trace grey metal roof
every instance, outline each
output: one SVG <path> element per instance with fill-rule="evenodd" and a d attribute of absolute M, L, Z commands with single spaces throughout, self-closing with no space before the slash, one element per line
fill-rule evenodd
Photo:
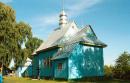
<path fill-rule="evenodd" d="M 59 52 L 55 54 L 52 58 L 52 60 L 63 59 L 64 58 L 68 58 L 70 55 L 70 51 L 71 53 L 74 48 L 75 48 L 76 44 L 82 41 L 83 42 L 95 45 L 96 46 L 106 46 L 106 44 L 102 42 L 98 39 L 93 31 L 90 27 L 91 26 L 86 26 L 86 27 L 82 29 L 69 40 L 62 43 L 63 46 L 64 44 L 63 48 L 58 51 Z"/>
<path fill-rule="evenodd" d="M 58 28 L 54 30 L 52 34 L 51 34 L 46 42 L 42 43 L 38 49 L 35 51 L 37 52 L 44 49 L 54 46 L 58 43 L 55 42 L 57 42 L 63 38 L 65 34 L 68 30 L 70 27 L 72 23 L 75 23 L 73 22 L 68 22 L 65 27 L 61 28 Z M 77 29 L 78 29 L 78 28 L 77 27 Z"/>
<path fill-rule="evenodd" d="M 61 47 L 61 51 L 60 49 L 59 52 L 53 56 L 51 60 L 55 60 L 68 58 L 70 56 L 70 52 L 72 52 L 72 51 L 76 46 L 78 44 L 74 43 L 69 45 L 68 45 L 62 48 Z"/>
<path fill-rule="evenodd" d="M 55 29 L 52 34 L 51 34 L 46 42 L 42 44 L 41 45 L 35 52 L 34 54 L 36 54 L 36 52 L 43 50 L 47 48 L 54 47 L 52 46 L 60 45 L 64 47 L 64 49 L 60 50 L 56 53 L 52 59 L 54 60 L 57 59 L 64 58 L 68 57 L 68 53 L 66 56 L 66 53 L 70 52 L 70 50 L 74 49 L 74 45 L 73 44 L 81 41 L 89 43 L 95 45 L 105 46 L 106 44 L 99 40 L 93 30 L 89 24 L 89 26 L 85 26 L 85 28 L 79 29 L 78 29 L 76 25 L 76 29 L 77 28 L 74 32 L 75 32 L 75 34 L 70 36 L 65 37 L 66 34 L 72 24 L 73 23 L 75 22 L 70 22 L 64 27 Z"/>

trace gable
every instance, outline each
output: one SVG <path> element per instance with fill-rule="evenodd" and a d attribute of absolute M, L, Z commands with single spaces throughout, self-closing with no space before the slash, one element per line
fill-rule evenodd
<path fill-rule="evenodd" d="M 72 23 L 69 27 L 69 28 L 65 34 L 64 37 L 71 37 L 79 31 L 79 30 L 76 24 L 74 23 L 76 22 L 72 22 Z"/>
<path fill-rule="evenodd" d="M 97 39 L 97 37 L 94 31 L 90 25 L 89 26 L 86 32 L 86 36 L 91 39 Z"/>
<path fill-rule="evenodd" d="M 94 46 L 102 47 L 106 47 L 107 45 L 98 39 L 98 38 L 90 25 L 89 26 L 86 32 L 85 31 L 86 36 L 83 37 L 81 43 L 85 45 Z M 89 41 L 88 42 L 88 40 L 89 40 Z"/>
<path fill-rule="evenodd" d="M 68 29 L 64 35 L 53 44 L 56 45 L 60 45 L 64 43 L 66 43 L 66 41 L 69 41 L 79 30 L 76 24 L 74 23 L 76 22 L 72 22 L 72 23 L 68 28 Z"/>

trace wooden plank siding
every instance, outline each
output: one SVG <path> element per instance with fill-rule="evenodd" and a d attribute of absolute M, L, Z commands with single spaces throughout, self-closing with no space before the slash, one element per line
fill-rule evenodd
<path fill-rule="evenodd" d="M 71 52 L 69 59 L 69 77 L 67 78 L 71 79 L 75 79 L 84 77 L 95 76 L 103 76 L 104 74 L 103 68 L 104 64 L 103 55 L 103 48 L 96 47 L 86 46 L 85 46 L 81 44 L 77 44 L 76 48 Z"/>

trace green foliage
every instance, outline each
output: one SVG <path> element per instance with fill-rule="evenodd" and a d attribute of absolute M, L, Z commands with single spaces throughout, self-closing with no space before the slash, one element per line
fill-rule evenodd
<path fill-rule="evenodd" d="M 43 41 L 42 40 L 37 38 L 38 37 L 34 37 L 30 39 L 26 42 L 26 45 L 25 43 L 26 48 L 31 50 L 31 52 L 35 51 L 41 44 Z"/>
<path fill-rule="evenodd" d="M 107 78 L 108 79 L 113 77 L 113 71 L 112 73 L 113 68 L 114 67 L 110 66 L 105 65 L 104 68 L 105 78 Z"/>
<path fill-rule="evenodd" d="M 7 68 L 12 58 L 14 58 L 16 64 L 16 68 L 20 65 L 24 64 L 25 61 L 28 56 L 30 56 L 30 55 L 34 49 L 36 49 L 41 43 L 43 41 L 37 38 L 33 38 L 32 35 L 31 29 L 30 25 L 26 24 L 27 23 L 21 22 L 17 23 L 16 21 L 15 12 L 12 8 L 2 3 L 0 3 L 0 62 L 2 62 Z M 26 48 L 23 49 L 22 46 L 24 44 L 26 44 Z"/>
<path fill-rule="evenodd" d="M 15 24 L 16 24 L 15 17 L 15 11 L 11 8 L 10 7 L 5 5 L 2 3 L 0 3 L 0 33 L 1 31 L 0 38 L 0 56 L 1 62 L 2 62 L 6 65 L 8 65 L 10 60 L 14 54 L 15 50 L 16 52 L 17 46 L 15 45 L 16 41 L 16 38 L 15 40 L 16 36 L 15 31 L 16 31 Z"/>
<path fill-rule="evenodd" d="M 130 63 L 129 65 L 130 58 L 130 54 L 126 52 L 122 53 L 119 57 L 118 59 L 117 57 L 115 68 L 114 66 L 113 71 L 114 77 L 124 79 L 130 79 Z"/>
<path fill-rule="evenodd" d="M 20 44 L 20 45 L 27 41 L 27 40 L 32 38 L 32 34 L 30 25 L 27 24 L 23 22 L 20 22 L 16 24 L 16 27 L 18 31 L 17 37 L 18 35 L 18 44 Z"/>
<path fill-rule="evenodd" d="M 104 67 L 105 75 L 104 77 L 107 79 L 113 78 L 120 79 L 130 79 L 130 62 L 129 64 L 130 60 L 130 54 L 127 52 L 125 52 L 121 54 L 116 60 L 116 64 L 113 66 L 109 66 L 105 65 Z"/>
<path fill-rule="evenodd" d="M 40 46 L 43 41 L 43 40 L 40 39 L 36 37 L 33 37 L 26 42 L 25 46 L 29 53 L 28 54 L 30 55 L 27 55 L 31 58 L 32 53 Z"/>

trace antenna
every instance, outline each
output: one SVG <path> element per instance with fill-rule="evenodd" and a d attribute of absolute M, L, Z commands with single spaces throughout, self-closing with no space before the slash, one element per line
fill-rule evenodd
<path fill-rule="evenodd" d="M 64 0 L 62 0 L 62 10 L 64 10 Z"/>

